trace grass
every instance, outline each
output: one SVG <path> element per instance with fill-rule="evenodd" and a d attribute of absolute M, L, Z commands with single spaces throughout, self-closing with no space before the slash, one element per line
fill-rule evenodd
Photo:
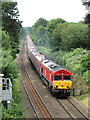
<path fill-rule="evenodd" d="M 90 106 L 88 105 L 89 101 L 88 103 L 89 99 L 89 94 L 85 94 L 85 95 L 76 96 L 76 97 L 86 108 L 90 109 Z"/>

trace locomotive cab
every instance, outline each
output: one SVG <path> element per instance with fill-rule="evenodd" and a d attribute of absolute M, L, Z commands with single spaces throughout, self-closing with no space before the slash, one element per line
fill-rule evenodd
<path fill-rule="evenodd" d="M 53 90 L 52 88 L 53 92 L 60 92 L 66 94 L 64 93 L 69 94 L 70 93 L 72 84 L 72 77 L 71 73 L 63 69 L 61 70 L 60 70 L 54 73 L 53 78 Z"/>

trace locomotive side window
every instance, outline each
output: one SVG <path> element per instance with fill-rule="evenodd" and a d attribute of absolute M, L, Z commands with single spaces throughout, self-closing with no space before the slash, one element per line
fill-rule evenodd
<path fill-rule="evenodd" d="M 49 78 L 50 78 L 51 81 L 51 73 Z"/>
<path fill-rule="evenodd" d="M 43 68 L 41 68 L 41 72 L 43 75 Z"/>
<path fill-rule="evenodd" d="M 46 69 L 45 71 L 45 77 L 46 75 Z"/>
<path fill-rule="evenodd" d="M 63 77 L 63 81 L 64 80 L 70 81 L 71 79 L 70 75 L 64 75 Z"/>
<path fill-rule="evenodd" d="M 54 80 L 62 80 L 62 76 L 60 75 L 55 75 L 54 78 Z"/>

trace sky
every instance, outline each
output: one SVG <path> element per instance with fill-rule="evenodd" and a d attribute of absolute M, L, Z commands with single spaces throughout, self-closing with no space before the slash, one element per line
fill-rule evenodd
<path fill-rule="evenodd" d="M 84 5 L 83 6 L 81 0 L 16 0 L 18 3 L 18 7 L 17 5 L 19 12 L 20 15 L 19 18 L 22 22 L 23 20 L 22 26 L 25 27 L 29 27 L 27 26 L 31 27 L 39 18 L 43 18 L 47 20 L 55 19 L 57 18 L 61 18 L 67 21 L 68 22 L 78 22 L 83 20 L 87 12 Z"/>

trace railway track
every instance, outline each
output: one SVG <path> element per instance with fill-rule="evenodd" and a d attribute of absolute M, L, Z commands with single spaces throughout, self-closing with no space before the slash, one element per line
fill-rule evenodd
<path fill-rule="evenodd" d="M 51 114 L 49 110 L 40 96 L 38 92 L 35 88 L 31 81 L 29 74 L 27 70 L 24 62 L 23 51 L 24 50 L 22 47 L 21 52 L 19 58 L 19 66 L 21 73 L 22 78 L 22 82 L 23 84 L 28 97 L 33 108 L 36 116 L 38 119 L 44 118 L 45 119 L 54 119 L 53 115 Z"/>
<path fill-rule="evenodd" d="M 24 55 L 23 54 L 23 49 L 25 53 L 25 51 L 24 48 L 25 50 L 24 46 L 21 50 L 21 52 L 19 58 L 19 66 L 21 73 L 22 78 L 22 82 L 24 86 L 25 90 L 30 101 L 30 103 L 32 106 L 34 110 L 35 114 L 38 119 L 44 118 L 45 119 L 55 119 L 55 115 L 53 118 L 53 116 L 50 112 L 42 99 L 39 94 L 37 90 L 34 86 L 34 85 L 31 81 L 30 76 L 28 72 L 28 68 L 26 66 L 30 67 L 29 66 L 30 63 L 26 65 L 25 64 L 25 59 L 26 59 Z M 74 103 L 71 98 L 69 99 L 56 99 L 56 102 L 57 100 L 61 108 L 64 109 L 65 112 L 63 114 L 67 113 L 70 119 L 80 119 L 89 120 L 88 117 L 89 116 L 85 114 L 80 110 L 79 110 L 78 106 L 75 105 L 75 101 Z"/>
<path fill-rule="evenodd" d="M 71 118 L 71 119 L 75 120 L 73 119 L 81 120 L 79 119 L 89 120 L 88 115 L 87 113 L 87 115 L 83 112 L 81 111 L 79 107 L 74 104 L 71 98 L 69 99 L 70 98 L 66 99 L 57 99 L 57 100 L 64 109 L 69 115 Z"/>

